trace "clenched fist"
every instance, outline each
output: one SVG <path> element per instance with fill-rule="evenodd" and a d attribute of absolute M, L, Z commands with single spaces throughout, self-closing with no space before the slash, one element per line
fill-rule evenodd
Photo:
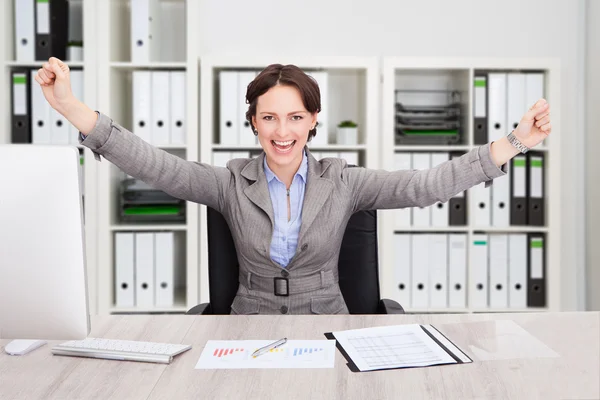
<path fill-rule="evenodd" d="M 42 68 L 40 68 L 35 76 L 35 80 L 41 85 L 43 93 L 51 107 L 63 114 L 68 104 L 74 100 L 71 88 L 69 67 L 59 59 L 52 57 L 49 61 L 44 63 Z"/>

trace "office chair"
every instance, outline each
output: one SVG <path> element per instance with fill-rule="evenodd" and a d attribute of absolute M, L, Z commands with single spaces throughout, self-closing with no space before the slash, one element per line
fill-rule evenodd
<path fill-rule="evenodd" d="M 404 310 L 401 305 L 392 300 L 380 298 L 379 278 L 378 273 L 377 218 L 376 210 L 358 212 L 352 215 L 347 225 L 341 247 L 338 265 L 340 288 L 350 314 L 403 314 Z M 189 310 L 186 314 L 220 315 L 230 314 L 231 306 L 238 289 L 239 267 L 234 242 L 228 225 L 222 214 L 207 206 L 208 243 L 210 302 L 197 305 Z"/>

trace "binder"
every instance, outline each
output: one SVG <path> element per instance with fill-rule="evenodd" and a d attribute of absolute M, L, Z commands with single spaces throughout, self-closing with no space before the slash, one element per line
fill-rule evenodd
<path fill-rule="evenodd" d="M 399 304 L 406 309 L 411 307 L 411 260 L 412 242 L 410 234 L 394 234 L 394 267 L 397 292 L 396 298 Z"/>
<path fill-rule="evenodd" d="M 395 227 L 398 229 L 406 228 L 411 226 L 411 208 L 405 208 L 401 209 L 394 209 Z M 411 170 L 412 157 L 411 153 L 394 153 L 394 168 L 396 171 L 403 170 Z"/>
<path fill-rule="evenodd" d="M 35 49 L 35 56 L 37 61 L 46 61 L 51 57 L 55 57 L 61 59 L 66 59 L 66 52 L 68 40 L 69 4 L 69 0 L 35 0 L 35 17 L 36 23 L 35 38 L 36 42 Z"/>
<path fill-rule="evenodd" d="M 151 114 L 152 126 L 150 134 L 152 145 L 168 145 L 170 142 L 170 100 L 171 96 L 170 91 L 170 71 L 151 71 L 151 83 L 152 81 L 151 94 L 152 101 L 151 108 Z"/>
<path fill-rule="evenodd" d="M 83 1 L 69 1 L 69 18 L 68 33 L 67 56 L 67 60 L 72 61 L 83 61 Z"/>
<path fill-rule="evenodd" d="M 527 305 L 527 281 L 528 241 L 527 234 L 509 234 L 508 256 L 509 274 L 509 291 L 508 299 L 510 308 L 526 309 Z"/>
<path fill-rule="evenodd" d="M 17 0 L 14 4 L 15 41 L 16 61 L 23 62 L 30 62 L 35 61 L 35 11 L 36 3 L 32 0 L 21 1 Z"/>
<path fill-rule="evenodd" d="M 475 226 L 485 227 L 490 225 L 491 219 L 490 203 L 491 199 L 491 192 L 490 187 L 485 188 L 485 181 L 471 188 L 472 195 L 471 214 L 473 217 L 473 222 Z"/>
<path fill-rule="evenodd" d="M 429 246 L 430 255 L 429 258 L 429 307 L 446 308 L 448 305 L 448 234 L 434 234 L 430 235 Z"/>
<path fill-rule="evenodd" d="M 506 93 L 506 83 L 507 73 L 488 73 L 488 138 L 487 142 L 495 141 L 508 134 L 506 125 L 506 108 L 507 104 Z"/>
<path fill-rule="evenodd" d="M 427 227 L 431 226 L 431 205 L 426 207 L 412 207 L 412 220 L 413 226 L 420 227 Z M 429 169 L 431 164 L 431 153 L 412 153 L 412 169 L 421 170 Z"/>
<path fill-rule="evenodd" d="M 466 192 L 464 191 L 459 193 L 452 197 L 449 201 L 448 210 L 449 226 L 463 226 L 467 225 L 467 199 Z M 458 153 L 451 153 L 451 160 L 462 156 L 462 154 Z"/>
<path fill-rule="evenodd" d="M 246 104 L 246 96 L 248 85 L 254 80 L 256 73 L 252 71 L 249 72 L 245 71 L 240 71 L 238 74 L 238 81 L 237 96 L 238 108 L 237 106 L 238 120 L 238 144 L 245 146 L 254 146 L 256 142 L 256 138 L 252 131 L 250 124 L 246 119 L 246 113 L 248 109 L 248 104 Z"/>
<path fill-rule="evenodd" d="M 527 307 L 546 307 L 546 287 L 545 254 L 544 238 L 543 234 L 535 233 L 531 233 L 529 236 L 529 247 L 527 293 Z"/>
<path fill-rule="evenodd" d="M 510 222 L 510 203 L 509 205 L 510 197 L 510 170 L 508 176 L 501 179 L 496 179 L 493 185 L 487 188 L 491 190 L 492 206 L 491 209 L 491 217 L 492 225 L 496 227 L 508 227 Z"/>
<path fill-rule="evenodd" d="M 156 279 L 155 292 L 155 305 L 158 307 L 170 307 L 174 305 L 175 286 L 175 240 L 173 232 L 157 232 L 154 234 L 155 246 L 155 275 Z"/>
<path fill-rule="evenodd" d="M 430 260 L 429 262 L 430 252 L 429 248 L 431 235 L 425 234 L 413 234 L 412 239 L 411 266 L 411 307 L 416 308 L 429 308 L 429 270 Z"/>
<path fill-rule="evenodd" d="M 525 87 L 525 74 L 517 72 L 507 74 L 507 127 L 506 132 L 507 134 L 517 127 L 522 117 L 529 107 L 525 101 L 525 96 L 526 92 Z"/>
<path fill-rule="evenodd" d="M 150 232 L 143 232 L 141 233 L 135 233 L 135 257 L 136 263 L 135 267 L 136 285 L 135 294 L 136 292 L 136 307 L 154 307 L 155 303 L 154 298 L 155 293 L 154 268 L 155 259 L 154 258 L 154 233 Z"/>
<path fill-rule="evenodd" d="M 30 85 L 31 93 L 31 107 L 32 129 L 32 143 L 37 144 L 52 144 L 50 123 L 51 107 L 44 97 L 42 89 L 38 83 Z M 34 83 L 37 70 L 32 69 L 30 72 L 30 81 Z"/>
<path fill-rule="evenodd" d="M 488 104 L 487 73 L 480 70 L 475 70 L 474 75 L 474 80 L 473 101 L 474 107 L 473 111 L 474 119 L 474 140 L 475 144 L 486 144 L 488 141 L 488 119 L 487 121 Z"/>
<path fill-rule="evenodd" d="M 545 222 L 544 197 L 544 153 L 528 152 L 528 174 L 529 188 L 528 211 L 528 219 L 529 225 L 536 226 L 544 226 Z"/>
<path fill-rule="evenodd" d="M 133 91 L 133 102 L 132 106 L 133 114 L 133 133 L 140 137 L 144 141 L 151 143 L 151 101 L 152 103 L 151 93 L 152 83 L 150 71 L 141 71 L 139 70 L 132 73 Z"/>
<path fill-rule="evenodd" d="M 32 139 L 31 136 L 30 113 L 31 104 L 30 103 L 30 80 L 26 71 L 11 71 L 12 88 L 11 133 L 11 143 L 31 143 Z"/>
<path fill-rule="evenodd" d="M 467 234 L 448 234 L 448 241 L 448 306 L 451 308 L 462 308 L 466 307 L 466 285 L 467 273 L 466 269 L 467 261 Z"/>
<path fill-rule="evenodd" d="M 321 99 L 321 104 L 322 110 L 317 115 L 317 127 L 316 125 L 317 133 L 310 142 L 311 147 L 324 146 L 328 145 L 329 141 L 328 139 L 329 133 L 328 106 L 329 102 L 328 87 L 328 72 L 324 71 L 315 71 L 306 73 L 315 79 L 319 87 Z"/>
<path fill-rule="evenodd" d="M 469 282 L 469 301 L 470 307 L 480 309 L 487 308 L 488 304 L 488 235 L 484 234 L 473 234 L 471 239 L 470 264 L 471 275 Z"/>
<path fill-rule="evenodd" d="M 220 125 L 219 123 L 220 144 L 225 145 L 235 145 L 239 144 L 238 139 L 239 125 L 237 92 L 238 94 L 238 72 L 234 71 L 221 71 L 219 74 L 219 107 Z"/>
<path fill-rule="evenodd" d="M 185 116 L 186 112 L 186 100 L 185 77 L 185 71 L 170 71 L 170 88 L 171 92 L 170 101 L 170 138 L 169 143 L 175 145 L 185 145 L 186 141 L 186 120 Z"/>
<path fill-rule="evenodd" d="M 439 202 L 431 206 L 431 226 L 440 227 L 449 227 L 449 206 L 448 202 L 444 203 Z M 431 167 L 435 167 L 443 163 L 449 159 L 449 153 L 431 153 Z"/>
<path fill-rule="evenodd" d="M 135 307 L 135 250 L 134 233 L 119 232 L 115 234 L 115 294 L 117 307 Z"/>
<path fill-rule="evenodd" d="M 159 50 L 160 24 L 160 4 L 159 0 L 131 0 L 131 22 L 131 61 L 135 63 L 145 63 L 153 61 L 158 61 Z"/>
<path fill-rule="evenodd" d="M 543 72 L 526 72 L 525 75 L 525 103 L 527 109 L 532 106 L 541 98 L 545 97 L 545 86 L 544 81 L 545 77 Z M 547 141 L 551 139 L 547 138 L 543 141 L 543 145 L 547 145 Z"/>
<path fill-rule="evenodd" d="M 510 225 L 519 225 L 523 226 L 528 224 L 528 201 L 527 190 L 528 186 L 527 177 L 527 156 L 522 154 L 516 156 L 511 160 L 510 165 L 509 177 L 510 179 Z"/>
<path fill-rule="evenodd" d="M 50 135 L 52 144 L 62 145 L 66 145 L 70 144 L 70 140 L 69 136 L 70 130 L 70 124 L 68 120 L 55 110 L 51 108 L 50 111 Z"/>
<path fill-rule="evenodd" d="M 75 69 L 70 71 L 71 88 L 73 93 L 74 97 L 84 102 L 84 81 L 83 70 L 79 69 Z M 73 125 L 69 123 L 69 140 L 70 144 L 75 146 L 79 146 L 78 138 L 79 136 L 79 132 L 77 128 Z"/>
<path fill-rule="evenodd" d="M 491 308 L 508 308 L 508 291 L 507 287 L 508 277 L 508 236 L 505 234 L 491 234 L 489 238 L 489 304 Z"/>

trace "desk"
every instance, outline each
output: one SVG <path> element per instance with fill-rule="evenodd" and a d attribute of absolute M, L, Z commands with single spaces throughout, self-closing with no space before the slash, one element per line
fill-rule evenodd
<path fill-rule="evenodd" d="M 61 341 L 53 341 L 25 356 L 9 356 L 0 351 L 0 399 L 91 399 L 171 399 L 210 398 L 343 399 L 425 398 L 440 399 L 576 399 L 600 399 L 600 359 L 599 330 L 600 312 L 566 312 L 561 313 L 389 315 L 349 316 L 216 316 L 153 315 L 96 317 L 92 319 L 92 337 L 193 344 L 193 348 L 178 357 L 169 365 L 54 356 L 50 352 L 51 347 Z M 383 325 L 414 323 L 432 323 L 457 343 L 471 358 L 476 358 L 469 348 L 470 344 L 492 339 L 495 320 L 509 320 L 526 330 L 530 337 L 558 353 L 560 357 L 526 358 L 479 361 L 469 364 L 423 368 L 355 373 L 350 372 L 342 355 L 336 350 L 335 369 L 318 370 L 194 370 L 205 342 L 210 339 L 274 339 L 285 337 L 292 339 L 324 339 L 323 332 Z M 5 345 L 9 340 L 1 340 L 0 345 Z"/>

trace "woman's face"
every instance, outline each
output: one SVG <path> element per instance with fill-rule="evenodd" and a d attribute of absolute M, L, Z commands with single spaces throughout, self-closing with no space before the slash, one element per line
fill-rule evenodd
<path fill-rule="evenodd" d="M 307 141 L 309 131 L 316 125 L 316 113 L 312 114 L 305 109 L 299 92 L 295 87 L 278 85 L 271 88 L 257 99 L 256 113 L 252 118 L 253 125 L 258 132 L 258 138 L 262 147 L 266 153 L 270 168 L 272 164 L 280 167 L 293 166 L 297 167 L 301 162 L 303 149 Z"/>

